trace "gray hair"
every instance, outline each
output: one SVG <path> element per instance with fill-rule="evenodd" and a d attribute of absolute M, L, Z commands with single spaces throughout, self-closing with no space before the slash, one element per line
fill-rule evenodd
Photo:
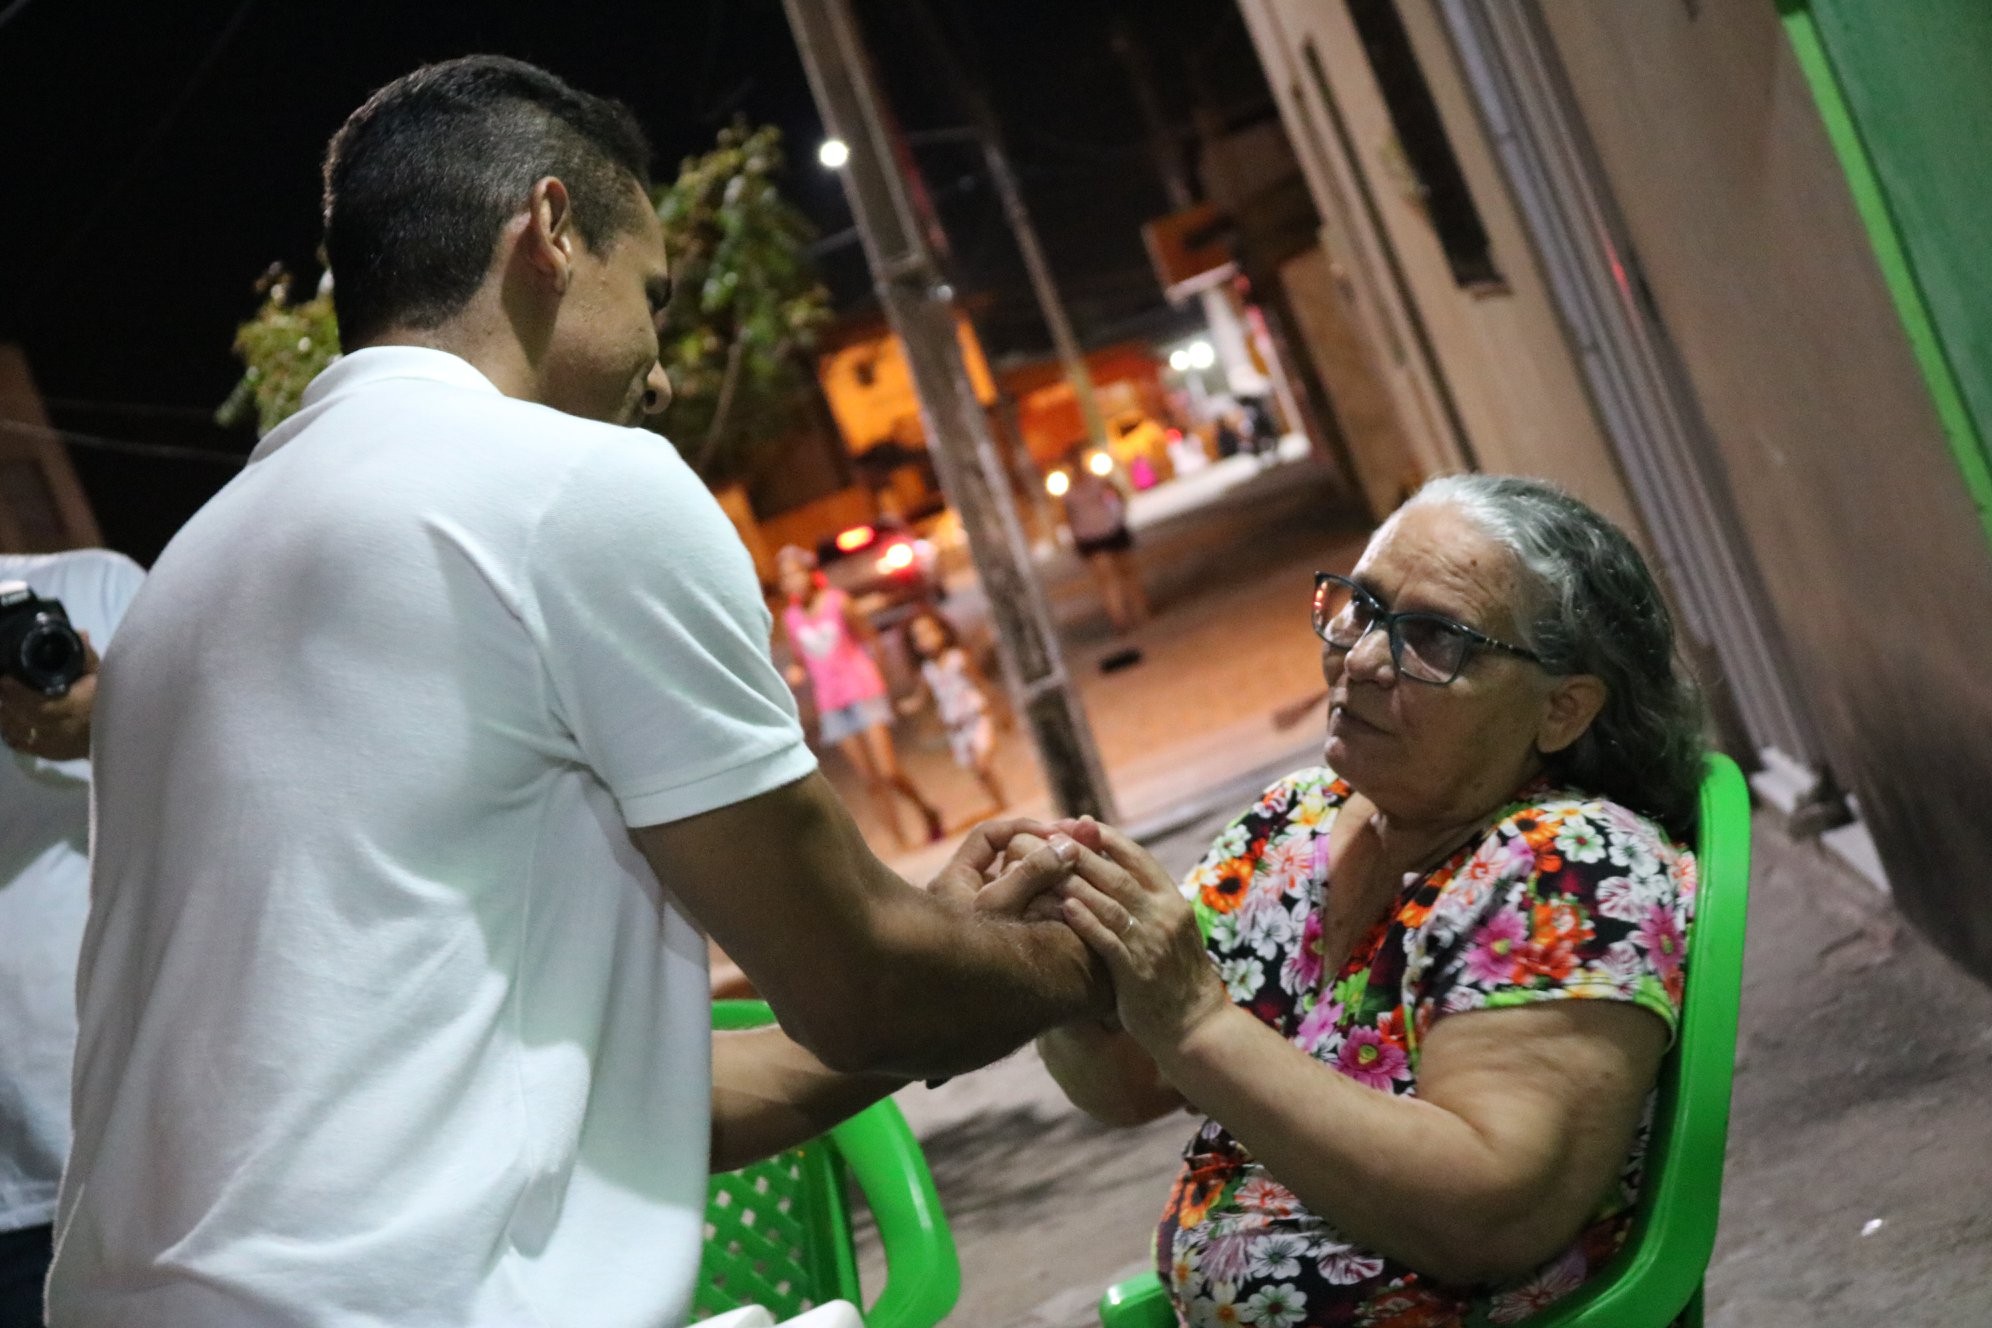
<path fill-rule="evenodd" d="M 1652 818 L 1682 839 L 1694 835 L 1705 749 L 1704 706 L 1700 689 L 1677 661 L 1672 616 L 1644 559 L 1624 533 L 1594 510 L 1550 483 L 1513 476 L 1469 474 L 1444 476 L 1426 483 L 1405 505 L 1452 504 L 1516 556 L 1530 605 L 1516 607 L 1522 642 L 1538 653 L 1553 674 L 1592 674 L 1604 682 L 1608 696 L 1597 718 L 1572 745 L 1547 757 L 1550 774 L 1574 788 L 1608 798 Z"/>

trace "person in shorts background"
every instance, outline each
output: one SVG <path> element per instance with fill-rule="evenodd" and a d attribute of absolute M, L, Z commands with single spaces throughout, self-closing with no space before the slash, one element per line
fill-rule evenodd
<path fill-rule="evenodd" d="M 1127 524 L 1127 495 L 1113 477 L 1096 475 L 1089 467 L 1087 449 L 1078 446 L 1070 453 L 1070 484 L 1062 498 L 1065 519 L 1077 551 L 1095 577 L 1109 619 L 1116 634 L 1125 634 L 1148 619 L 1150 610 L 1133 555 L 1133 538 Z"/>
<path fill-rule="evenodd" d="M 860 774 L 880 816 L 903 848 L 912 844 L 901 828 L 894 794 L 911 802 L 923 821 L 926 840 L 935 842 L 945 833 L 941 817 L 900 766 L 891 730 L 894 715 L 885 680 L 873 652 L 874 630 L 845 594 L 820 574 L 813 555 L 798 546 L 787 546 L 777 554 L 778 586 L 786 602 L 779 618 L 799 665 L 789 671 L 792 686 L 807 682 L 812 688 L 819 715 L 819 745 L 838 749 Z"/>

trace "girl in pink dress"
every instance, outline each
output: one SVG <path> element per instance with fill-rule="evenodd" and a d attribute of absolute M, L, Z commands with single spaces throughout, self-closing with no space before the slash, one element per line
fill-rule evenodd
<path fill-rule="evenodd" d="M 904 848 L 911 843 L 899 824 L 894 792 L 910 801 L 923 819 L 927 840 L 940 840 L 944 831 L 939 811 L 925 799 L 899 765 L 891 733 L 894 712 L 872 648 L 876 633 L 841 590 L 829 585 L 806 550 L 790 545 L 777 555 L 778 584 L 787 601 L 779 619 L 799 666 L 790 670 L 791 684 L 810 683 L 819 714 L 819 744 L 840 750 L 863 778 L 879 813 Z"/>

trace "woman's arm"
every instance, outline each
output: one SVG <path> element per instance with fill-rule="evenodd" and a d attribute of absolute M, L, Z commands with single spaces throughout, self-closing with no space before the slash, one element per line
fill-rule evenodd
<path fill-rule="evenodd" d="M 1106 1125 L 1126 1127 L 1147 1123 L 1186 1105 L 1183 1096 L 1163 1078 L 1153 1058 L 1128 1033 L 1091 1020 L 1057 1028 L 1038 1037 L 1036 1045 L 1044 1064 L 1073 1105 Z"/>
<path fill-rule="evenodd" d="M 1359 1244 L 1380 1251 L 1446 1283 L 1472 1284 L 1525 1273 L 1567 1245 L 1615 1183 L 1666 1046 L 1666 1026 L 1652 1013 L 1616 1002 L 1567 1000 L 1442 1017 L 1425 1037 L 1416 1096 L 1393 1095 L 1359 1083 L 1302 1052 L 1227 998 L 1207 958 L 1190 909 L 1160 866 L 1134 843 L 1106 829 L 1106 856 L 1082 854 L 1079 882 L 1064 890 L 1067 920 L 1110 966 L 1122 1023 L 1190 1104 L 1219 1121 L 1309 1207 Z"/>
<path fill-rule="evenodd" d="M 965 675 L 973 687 L 987 700 L 993 700 L 998 694 L 978 662 L 974 652 L 970 651 L 966 646 L 956 646 L 962 656 Z"/>
<path fill-rule="evenodd" d="M 1435 1023 L 1423 1052 L 1417 1097 L 1389 1094 L 1359 1083 L 1298 1050 L 1247 1012 L 1231 1006 L 1158 1051 L 1157 1064 L 1198 1108 L 1222 1122 L 1279 1180 L 1351 1238 L 1448 1283 L 1472 1284 L 1524 1274 L 1569 1245 L 1616 1181 L 1666 1045 L 1666 1026 L 1656 1015 L 1627 1003 L 1569 1000 L 1448 1017 Z"/>
<path fill-rule="evenodd" d="M 792 689 L 799 689 L 807 683 L 807 670 L 798 657 L 787 629 L 784 613 L 778 612 L 773 615 L 770 648 L 772 657 L 779 658 L 785 657 L 789 660 L 783 670 L 783 676 Z"/>

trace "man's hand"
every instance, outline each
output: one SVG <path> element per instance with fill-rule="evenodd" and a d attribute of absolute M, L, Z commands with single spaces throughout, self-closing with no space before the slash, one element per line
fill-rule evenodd
<path fill-rule="evenodd" d="M 1077 849 L 1072 838 L 1060 834 L 1057 827 L 1026 818 L 1008 818 L 984 822 L 971 831 L 947 864 L 929 883 L 927 892 L 949 902 L 978 911 L 1017 917 L 1031 900 L 1069 877 Z"/>
<path fill-rule="evenodd" d="M 86 633 L 79 633 L 85 648 L 84 672 L 62 697 L 48 697 L 11 677 L 0 678 L 0 740 L 13 749 L 51 762 L 87 758 L 90 750 L 91 718 L 100 660 Z"/>
<path fill-rule="evenodd" d="M 1002 891 L 991 891 L 995 883 L 1048 845 L 1056 848 L 1065 841 L 1076 842 L 1082 849 L 1101 852 L 1103 826 L 1088 816 L 1042 824 L 1020 820 L 1006 847 L 984 871 L 984 895 L 978 898 L 978 908 L 985 911 L 1005 911 L 1015 916 L 1021 903 L 1021 916 L 1028 921 L 1066 921 L 1061 904 L 1063 892 L 1055 888 L 1070 877 L 1077 853 L 1065 855 L 1066 873 L 1041 884 L 1038 889 L 1023 894 L 1013 881 Z"/>
<path fill-rule="evenodd" d="M 1146 1050 L 1158 1058 L 1181 1043 L 1215 1013 L 1230 1008 L 1230 1001 L 1205 945 L 1192 910 L 1171 876 L 1152 855 L 1118 830 L 1106 828 L 1103 853 L 1085 852 L 1077 855 L 1074 877 L 1059 887 L 1067 922 L 1108 966 L 1116 991 L 1118 1019 Z"/>

